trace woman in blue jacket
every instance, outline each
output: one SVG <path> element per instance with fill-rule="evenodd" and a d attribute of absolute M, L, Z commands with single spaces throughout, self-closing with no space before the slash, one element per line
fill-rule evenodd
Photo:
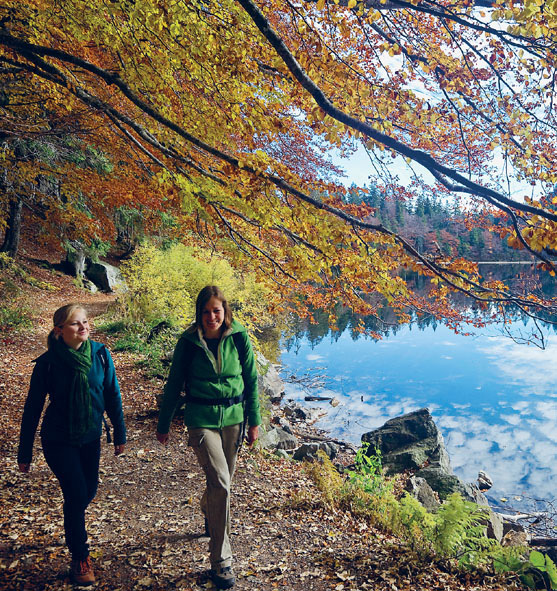
<path fill-rule="evenodd" d="M 114 429 L 114 442 L 115 456 L 124 452 L 126 436 L 120 392 L 111 356 L 105 346 L 89 339 L 90 329 L 85 309 L 78 304 L 68 304 L 58 309 L 53 316 L 53 328 L 48 337 L 48 350 L 36 360 L 23 413 L 18 454 L 18 463 L 20 471 L 29 473 L 35 435 L 48 393 L 49 403 L 42 422 L 41 439 L 45 460 L 59 481 L 64 499 L 64 523 L 66 542 L 72 557 L 71 571 L 74 582 L 79 585 L 92 585 L 95 580 L 90 558 L 85 525 L 85 510 L 97 492 L 103 415 L 106 410 Z"/>

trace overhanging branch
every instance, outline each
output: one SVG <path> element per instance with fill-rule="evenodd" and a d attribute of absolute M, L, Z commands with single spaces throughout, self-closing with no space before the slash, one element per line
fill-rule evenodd
<path fill-rule="evenodd" d="M 470 193 L 486 200 L 499 209 L 503 204 L 513 209 L 548 219 L 557 222 L 557 214 L 537 208 L 525 203 L 517 202 L 494 190 L 483 186 L 465 177 L 456 171 L 435 160 L 431 155 L 421 150 L 414 149 L 400 141 L 374 128 L 366 122 L 356 118 L 335 107 L 319 86 L 309 77 L 281 38 L 274 30 L 262 12 L 252 0 L 237 0 L 249 15 L 257 27 L 285 64 L 293 76 L 306 91 L 312 96 L 319 107 L 329 116 L 391 150 L 420 164 L 445 184 L 445 178 L 450 179 L 458 185 L 452 185 L 452 191 Z"/>
<path fill-rule="evenodd" d="M 194 137 L 178 125 L 164 117 L 155 109 L 137 97 L 120 77 L 67 53 L 26 43 L 4 32 L 0 32 L 0 42 L 17 52 L 31 63 L 24 62 L 16 64 L 48 81 L 63 87 L 84 103 L 131 129 L 146 142 L 162 154 L 180 163 L 195 166 L 190 160 L 181 155 L 176 148 L 167 148 L 133 118 L 122 113 L 98 97 L 68 81 L 62 72 L 53 65 L 44 61 L 41 56 L 53 57 L 63 62 L 76 65 L 99 77 L 106 83 L 115 84 L 134 105 L 164 127 L 174 132 L 188 143 L 230 165 L 259 177 L 315 208 L 325 211 L 355 228 L 373 231 L 388 236 L 415 260 L 419 262 L 432 274 L 440 278 L 454 289 L 482 302 L 509 302 L 527 310 L 529 305 L 548 310 L 548 306 L 523 298 L 517 298 L 505 292 L 495 292 L 469 280 L 464 274 L 458 274 L 419 253 L 400 236 L 381 225 L 362 220 L 330 204 L 307 194 L 276 175 L 266 174 L 244 165 L 240 165 L 239 159 L 223 152 Z M 323 94 L 305 75 L 298 65 L 291 74 L 300 75 L 309 91 L 313 91 L 333 113 L 337 111 Z M 397 141 L 368 126 L 376 137 L 382 137 L 393 146 Z M 542 217 L 543 210 L 526 206 L 516 208 L 532 212 Z M 441 175 L 443 168 L 430 157 L 425 155 L 437 165 L 432 170 L 437 175 Z M 159 165 L 161 161 L 148 150 L 141 150 Z M 286 48 L 286 58 L 296 61 Z M 476 194 L 470 186 L 461 190 Z M 350 122 L 357 121 L 338 111 Z M 225 182 L 216 175 L 212 175 L 220 184 Z M 199 166 L 196 171 L 206 174 Z M 400 143 L 406 150 L 412 150 Z M 499 209 L 506 209 L 500 203 Z M 478 186 L 483 192 L 487 189 Z M 511 202 L 515 206 L 522 205 Z"/>

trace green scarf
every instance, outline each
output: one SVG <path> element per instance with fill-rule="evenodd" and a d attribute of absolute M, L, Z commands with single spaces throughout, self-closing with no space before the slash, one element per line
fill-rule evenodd
<path fill-rule="evenodd" d="M 60 366 L 66 379 L 67 406 L 68 412 L 68 430 L 70 443 L 78 443 L 81 437 L 94 427 L 91 397 L 88 378 L 89 371 L 92 365 L 91 344 L 89 340 L 85 341 L 77 350 L 67 346 L 61 337 L 55 341 L 52 349 L 53 357 L 53 363 Z"/>

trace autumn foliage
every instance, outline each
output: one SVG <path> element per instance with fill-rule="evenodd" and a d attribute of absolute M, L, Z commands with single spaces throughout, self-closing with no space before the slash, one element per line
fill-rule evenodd
<path fill-rule="evenodd" d="M 113 213 L 120 205 L 141 209 L 154 232 L 163 213 L 176 220 L 175 237 L 220 251 L 240 269 L 253 268 L 281 299 L 305 308 L 307 302 L 326 308 L 341 300 L 360 312 L 373 313 L 380 297 L 392 305 L 402 321 L 410 305 L 456 322 L 464 317 L 451 305 L 450 292 L 462 292 L 496 312 L 509 303 L 530 314 L 553 309 L 553 303 L 531 294 L 514 294 L 501 283 L 481 280 L 475 263 L 439 252 L 424 253 L 380 222 L 369 205 L 347 203 L 331 156 L 333 149 L 347 155 L 359 147 L 369 154 L 370 181 L 391 201 L 423 194 L 460 197 L 463 208 L 481 213 L 474 223 L 487 228 L 486 216 L 497 217 L 497 232 L 512 246 L 528 252 L 552 275 L 556 272 L 550 258 L 557 247 L 557 229 L 553 187 L 557 179 L 554 102 L 556 2 L 444 2 L 366 1 L 296 3 L 246 0 L 217 2 L 146 0 L 116 0 L 95 5 L 80 0 L 8 2 L 0 10 L 0 64 L 7 82 L 2 99 L 4 183 L 3 212 L 16 195 L 39 208 L 47 233 L 91 240 L 113 234 Z M 59 159 L 45 171 L 35 158 L 21 159 L 16 143 L 44 139 L 54 133 L 75 138 L 106 156 L 110 171 Z M 404 267 L 433 278 L 427 299 L 418 298 L 398 273 Z M 403 158 L 415 169 L 416 178 L 403 185 L 391 168 Z M 58 179 L 60 191 L 37 192 L 37 167 L 45 177 Z M 532 184 L 531 194 L 513 194 L 517 182 Z"/>

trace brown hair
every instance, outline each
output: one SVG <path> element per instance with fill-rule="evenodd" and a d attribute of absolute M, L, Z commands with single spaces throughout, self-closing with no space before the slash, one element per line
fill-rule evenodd
<path fill-rule="evenodd" d="M 221 289 L 216 286 L 205 286 L 199 293 L 196 300 L 196 315 L 195 324 L 198 329 L 202 330 L 202 318 L 203 310 L 208 301 L 213 297 L 215 297 L 222 303 L 224 311 L 224 319 L 223 323 L 226 329 L 230 328 L 233 318 L 231 309 Z"/>
<path fill-rule="evenodd" d="M 69 318 L 78 310 L 83 310 L 87 315 L 87 312 L 83 305 L 76 303 L 70 303 L 72 304 L 67 304 L 57 309 L 53 315 L 53 328 L 50 332 L 47 338 L 47 346 L 49 350 L 58 338 L 54 328 L 62 328 Z"/>

